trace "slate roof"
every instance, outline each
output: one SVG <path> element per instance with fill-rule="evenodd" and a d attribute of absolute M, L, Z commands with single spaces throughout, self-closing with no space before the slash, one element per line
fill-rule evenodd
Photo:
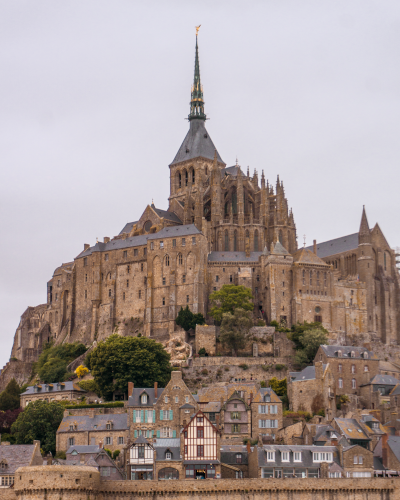
<path fill-rule="evenodd" d="M 387 442 L 387 444 L 391 449 L 393 453 L 400 462 L 400 436 L 389 436 Z"/>
<path fill-rule="evenodd" d="M 190 403 L 187 403 L 183 404 L 181 407 L 180 405 L 180 409 L 192 409 L 196 408 L 194 406 L 189 404 Z"/>
<path fill-rule="evenodd" d="M 338 436 L 338 432 L 330 425 L 317 425 L 316 428 L 316 433 L 313 438 L 313 442 L 322 440 L 323 436 L 326 439 L 331 439 L 333 433 L 337 438 Z"/>
<path fill-rule="evenodd" d="M 167 211 L 160 209 L 156 208 L 154 204 L 151 204 L 151 208 L 155 211 L 160 218 L 163 218 L 170 221 L 175 222 L 179 224 L 182 224 L 182 222 L 177 215 L 173 212 Z"/>
<path fill-rule="evenodd" d="M 85 415 L 80 416 L 74 415 L 64 417 L 59 427 L 57 432 L 70 432 L 69 427 L 75 423 L 77 427 L 75 431 L 79 431 L 106 430 L 106 424 L 111 421 L 113 424 L 112 431 L 121 430 L 128 430 L 128 416 L 126 412 L 122 414 L 109 414 L 95 415 L 92 417 Z M 97 428 L 94 427 L 96 424 Z"/>
<path fill-rule="evenodd" d="M 128 406 L 152 407 L 158 400 L 161 396 L 164 389 L 159 387 L 157 390 L 157 398 L 155 398 L 154 388 L 134 388 L 132 394 L 128 400 Z M 146 404 L 142 404 L 140 397 L 144 392 L 148 396 Z"/>
<path fill-rule="evenodd" d="M 296 381 L 300 381 L 311 380 L 315 379 L 315 367 L 313 364 L 312 366 L 308 366 L 304 368 L 301 372 L 290 372 L 289 376 L 291 377 L 292 382 Z M 323 363 L 323 373 L 325 370 L 327 365 Z"/>
<path fill-rule="evenodd" d="M 385 371 L 400 372 L 400 367 L 399 367 L 394 364 L 393 363 L 382 360 L 379 360 L 379 370 Z"/>
<path fill-rule="evenodd" d="M 206 129 L 204 120 L 194 119 L 190 121 L 189 130 L 182 143 L 171 165 L 199 157 L 213 160 L 216 149 Z M 217 150 L 217 161 L 224 163 L 219 154 Z"/>
<path fill-rule="evenodd" d="M 236 461 L 236 456 L 239 452 L 242 456 L 242 460 L 240 464 L 244 465 L 248 465 L 248 457 L 247 446 L 239 445 L 224 445 L 220 447 L 220 452 L 221 462 L 232 465 L 239 465 Z"/>
<path fill-rule="evenodd" d="M 322 266 L 329 267 L 329 265 L 327 264 L 319 257 L 312 251 L 305 248 L 302 248 L 296 252 L 293 256 L 294 262 L 306 264 L 309 264 Z"/>
<path fill-rule="evenodd" d="M 75 446 L 70 446 L 67 451 L 66 454 L 70 454 L 75 450 L 79 454 L 96 453 L 100 452 L 101 448 L 97 445 L 77 445 Z"/>
<path fill-rule="evenodd" d="M 156 450 L 156 461 L 165 461 L 165 455 L 167 451 L 171 452 L 172 456 L 171 460 L 181 460 L 180 451 L 180 438 L 157 438 L 153 443 L 153 445 Z"/>
<path fill-rule="evenodd" d="M 206 412 L 211 413 L 209 412 L 215 413 L 219 413 L 221 410 L 221 403 L 220 401 L 218 402 L 209 402 L 204 406 L 201 407 L 201 410 L 206 413 Z"/>
<path fill-rule="evenodd" d="M 236 177 L 238 174 L 239 169 L 241 171 L 243 176 L 245 176 L 240 166 L 238 165 L 233 165 L 235 166 L 227 167 L 224 170 L 225 175 L 230 175 L 234 177 Z"/>
<path fill-rule="evenodd" d="M 354 233 L 349 235 L 348 235 L 317 244 L 317 253 L 318 257 L 322 258 L 334 255 L 352 250 L 357 248 L 359 243 L 359 238 L 358 240 L 359 233 Z M 313 246 L 308 246 L 310 247 L 306 247 L 307 250 L 313 250 Z"/>
<path fill-rule="evenodd" d="M 150 444 L 148 440 L 142 435 L 138 437 L 134 442 L 134 444 Z"/>
<path fill-rule="evenodd" d="M 34 386 L 29 386 L 26 390 L 22 395 L 40 394 L 70 391 L 87 392 L 82 389 L 75 383 L 71 381 L 66 382 L 60 382 L 60 389 L 58 391 L 57 383 L 51 384 L 40 384 L 36 386 L 38 390 L 35 394 L 34 390 Z M 64 384 L 64 387 L 61 385 Z M 45 390 L 48 388 L 48 391 Z"/>
<path fill-rule="evenodd" d="M 342 418 L 336 418 L 334 419 L 338 426 L 341 431 L 346 438 L 347 439 L 366 440 L 370 441 L 371 440 L 365 433 L 356 419 L 348 418 L 350 419 Z"/>
<path fill-rule="evenodd" d="M 4 445 L 4 444 L 0 446 L 0 461 L 4 459 L 7 461 L 7 467 L 4 469 L 0 469 L 0 475 L 10 475 L 15 474 L 15 471 L 20 467 L 29 466 L 31 462 L 35 449 L 35 445 Z"/>
<path fill-rule="evenodd" d="M 193 223 L 188 225 L 184 225 L 165 227 L 157 233 L 147 234 L 131 237 L 124 239 L 110 240 L 108 243 L 98 242 L 94 246 L 79 254 L 77 258 L 82 258 L 90 255 L 95 252 L 101 252 L 134 247 L 146 245 L 148 240 L 159 239 L 170 237 L 186 236 L 191 235 L 200 234 L 200 232 Z"/>
<path fill-rule="evenodd" d="M 257 448 L 258 458 L 258 467 L 305 467 L 320 468 L 320 462 L 313 462 L 313 452 L 333 452 L 333 461 L 339 463 L 337 447 L 327 446 L 323 447 L 323 449 L 319 446 L 289 445 L 266 445 Z M 275 461 L 267 461 L 267 451 L 275 451 Z M 281 457 L 281 452 L 289 452 L 289 462 L 282 462 Z M 291 452 L 301 452 L 301 462 L 294 462 L 294 454 Z"/>
<path fill-rule="evenodd" d="M 396 385 L 396 387 L 394 387 L 390 393 L 390 395 L 400 395 L 400 384 Z"/>
<path fill-rule="evenodd" d="M 399 380 L 389 375 L 383 375 L 377 374 L 366 384 L 362 384 L 365 385 L 388 385 L 395 386 L 399 384 Z"/>
<path fill-rule="evenodd" d="M 355 354 L 355 358 L 361 358 L 361 354 L 368 353 L 368 359 L 377 359 L 377 357 L 374 353 L 363 347 L 353 346 L 326 345 L 321 345 L 322 350 L 323 350 L 327 357 L 338 357 L 338 351 L 341 350 L 342 352 L 342 358 L 347 358 L 345 357 L 351 358 L 351 353 L 353 350 Z"/>
<path fill-rule="evenodd" d="M 271 253 L 273 255 L 289 255 L 289 253 L 278 240 L 276 243 L 274 243 L 273 249 Z"/>
<path fill-rule="evenodd" d="M 387 470 L 385 466 L 383 465 L 382 458 L 374 456 L 373 459 L 373 467 L 375 471 L 380 471 Z"/>
<path fill-rule="evenodd" d="M 135 224 L 137 224 L 138 221 L 132 221 L 134 222 L 130 222 L 126 223 L 126 224 L 120 232 L 119 235 L 120 235 L 124 233 L 129 233 L 132 229 Z"/>
<path fill-rule="evenodd" d="M 250 257 L 246 257 L 246 252 L 217 251 L 213 251 L 208 254 L 208 261 L 211 262 L 258 262 L 259 258 L 262 254 L 262 252 L 250 252 Z"/>

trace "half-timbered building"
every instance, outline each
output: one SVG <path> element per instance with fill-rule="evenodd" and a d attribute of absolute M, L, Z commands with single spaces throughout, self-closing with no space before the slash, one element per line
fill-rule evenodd
<path fill-rule="evenodd" d="M 139 436 L 130 447 L 129 451 L 129 464 L 130 470 L 128 476 L 132 480 L 152 480 L 154 475 L 154 448 L 144 436 Z"/>

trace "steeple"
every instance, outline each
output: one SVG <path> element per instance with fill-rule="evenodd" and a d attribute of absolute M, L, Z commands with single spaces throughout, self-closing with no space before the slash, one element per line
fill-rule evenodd
<path fill-rule="evenodd" d="M 204 112 L 203 92 L 200 79 L 199 57 L 198 54 L 198 27 L 196 30 L 195 62 L 194 75 L 194 82 L 192 88 L 191 94 L 190 113 L 188 117 L 189 121 L 196 119 L 206 120 L 206 116 Z"/>
<path fill-rule="evenodd" d="M 363 210 L 362 215 L 359 232 L 359 243 L 370 243 L 371 239 L 370 230 L 367 218 L 365 208 L 365 206 L 363 206 Z"/>

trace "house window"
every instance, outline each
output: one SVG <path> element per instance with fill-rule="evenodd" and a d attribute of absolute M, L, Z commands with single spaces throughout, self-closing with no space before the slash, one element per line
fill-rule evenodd
<path fill-rule="evenodd" d="M 159 248 L 162 249 L 164 248 L 164 244 L 163 241 L 160 241 L 159 244 Z"/>
<path fill-rule="evenodd" d="M 154 250 L 154 242 L 151 242 L 150 245 L 150 249 L 153 250 Z"/>
<path fill-rule="evenodd" d="M 143 291 L 139 290 L 138 293 L 138 298 L 141 299 L 141 292 Z"/>
<path fill-rule="evenodd" d="M 162 305 L 165 305 L 165 297 L 163 297 L 162 300 Z"/>
<path fill-rule="evenodd" d="M 87 266 L 87 257 L 85 257 L 84 260 L 84 266 Z"/>
<path fill-rule="evenodd" d="M 216 420 L 216 416 L 215 412 L 211 412 L 207 415 L 209 415 L 209 419 L 211 422 L 215 422 Z"/>
<path fill-rule="evenodd" d="M 275 461 L 275 452 L 273 451 L 267 451 L 267 461 L 273 461 L 271 462 Z"/>
<path fill-rule="evenodd" d="M 170 265 L 170 259 L 168 255 L 165 257 L 165 265 L 168 266 Z"/>
<path fill-rule="evenodd" d="M 204 457 L 204 446 L 202 445 L 197 445 L 197 456 L 200 457 Z"/>
<path fill-rule="evenodd" d="M 240 419 L 240 413 L 237 411 L 233 412 L 231 412 L 231 419 Z"/>
<path fill-rule="evenodd" d="M 111 429 L 111 424 L 109 423 L 106 424 L 106 429 L 109 430 Z"/>
<path fill-rule="evenodd" d="M 181 265 L 183 264 L 183 258 L 182 254 L 179 254 L 178 257 L 178 264 Z"/>
<path fill-rule="evenodd" d="M 105 444 L 107 445 L 111 445 L 112 443 L 112 438 L 110 437 L 106 437 L 105 440 Z"/>
<path fill-rule="evenodd" d="M 333 456 L 332 452 L 313 452 L 313 461 L 316 462 L 332 462 L 333 458 Z"/>
<path fill-rule="evenodd" d="M 203 417 L 202 416 L 198 416 L 197 419 L 197 423 L 203 423 Z"/>
<path fill-rule="evenodd" d="M 73 437 L 68 439 L 69 446 L 73 446 L 74 444 L 74 439 Z"/>
<path fill-rule="evenodd" d="M 123 251 L 123 258 L 126 259 L 127 257 L 127 251 L 125 251 L 127 250 Z"/>
<path fill-rule="evenodd" d="M 138 255 L 138 249 L 134 249 L 134 254 L 133 254 L 136 258 Z"/>
<path fill-rule="evenodd" d="M 186 298 L 186 302 L 189 303 L 189 295 L 187 295 Z"/>
<path fill-rule="evenodd" d="M 237 464 L 241 464 L 242 462 L 242 455 L 243 454 L 240 453 L 236 454 L 236 462 Z"/>
<path fill-rule="evenodd" d="M 185 396 L 185 402 L 188 403 L 189 403 L 189 396 Z"/>
<path fill-rule="evenodd" d="M 124 444 L 124 437 L 118 437 L 118 444 Z"/>
<path fill-rule="evenodd" d="M 281 452 L 281 458 L 282 462 L 289 462 L 289 452 Z"/>
<path fill-rule="evenodd" d="M 232 432 L 235 433 L 240 433 L 240 424 L 233 424 L 232 427 Z"/>
<path fill-rule="evenodd" d="M 338 364 L 338 372 L 341 373 L 342 371 L 342 364 Z"/>
<path fill-rule="evenodd" d="M 229 278 L 230 283 L 234 282 L 233 281 L 233 277 L 231 274 Z"/>
<path fill-rule="evenodd" d="M 343 380 L 344 379 L 340 378 L 338 380 L 338 388 L 342 389 L 343 387 Z"/>
<path fill-rule="evenodd" d="M 166 279 L 164 276 L 162 279 L 162 283 L 165 287 L 166 283 Z"/>
<path fill-rule="evenodd" d="M 87 282 L 87 274 L 85 274 L 85 282 Z M 58 282 L 58 286 L 60 286 L 60 279 Z"/>
<path fill-rule="evenodd" d="M 147 394 L 142 394 L 141 399 L 141 403 L 143 404 L 147 404 Z"/>
<path fill-rule="evenodd" d="M 175 247 L 176 247 L 176 239 L 173 239 L 172 242 L 172 246 Z"/>
<path fill-rule="evenodd" d="M 143 250 L 143 255 L 146 256 L 147 254 L 147 250 L 146 246 Z"/>
<path fill-rule="evenodd" d="M 130 267 L 128 264 L 127 268 L 127 272 L 129 275 L 130 271 Z"/>
<path fill-rule="evenodd" d="M 164 400 L 166 404 L 167 402 L 168 404 L 168 396 L 165 396 Z"/>
<path fill-rule="evenodd" d="M 186 283 L 186 277 L 185 273 L 182 277 L 182 282 L 185 283 Z"/>
<path fill-rule="evenodd" d="M 353 378 L 352 381 L 352 389 L 356 389 L 357 387 L 356 383 L 356 379 Z"/>
<path fill-rule="evenodd" d="M 109 259 L 109 255 L 107 254 L 109 253 L 105 254 L 105 261 L 108 261 Z"/>
<path fill-rule="evenodd" d="M 185 246 L 186 245 L 186 241 L 185 238 L 182 238 L 181 244 L 183 245 L 181 246 Z"/>
<path fill-rule="evenodd" d="M 85 299 L 87 299 L 87 290 L 85 290 Z"/>
<path fill-rule="evenodd" d="M 170 452 L 166 452 L 165 457 L 166 460 L 171 460 L 172 458 L 172 453 Z"/>
<path fill-rule="evenodd" d="M 141 458 L 144 459 L 145 457 L 145 449 L 144 445 L 140 445 L 139 447 L 138 445 L 138 458 L 141 459 Z"/>
<path fill-rule="evenodd" d="M 165 427 L 161 429 L 161 437 L 164 438 L 171 438 L 172 436 L 172 429 L 168 427 Z"/>
<path fill-rule="evenodd" d="M 218 274 L 215 278 L 215 281 L 218 282 L 219 282 L 219 278 Z"/>
<path fill-rule="evenodd" d="M 113 296 L 112 295 L 112 291 L 113 290 L 109 289 L 109 297 Z"/>
<path fill-rule="evenodd" d="M 196 237 L 192 237 L 192 245 L 196 245 Z"/>
<path fill-rule="evenodd" d="M 126 281 L 126 286 L 129 287 L 129 280 Z"/>
<path fill-rule="evenodd" d="M 204 438 L 204 427 L 197 427 L 197 438 Z"/>
<path fill-rule="evenodd" d="M 356 368 L 355 365 L 351 365 L 351 373 L 355 374 L 354 373 L 356 372 Z"/>
<path fill-rule="evenodd" d="M 293 454 L 293 458 L 294 462 L 301 462 L 302 460 L 301 452 L 294 452 Z"/>

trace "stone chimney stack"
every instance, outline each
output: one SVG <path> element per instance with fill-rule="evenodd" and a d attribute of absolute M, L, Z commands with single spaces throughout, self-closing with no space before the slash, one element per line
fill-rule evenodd
<path fill-rule="evenodd" d="M 316 380 L 321 380 L 323 375 L 323 365 L 322 361 L 319 361 L 315 362 L 315 374 Z"/>
<path fill-rule="evenodd" d="M 313 251 L 316 256 L 317 254 L 317 243 L 315 239 L 313 241 Z"/>
<path fill-rule="evenodd" d="M 156 400 L 158 396 L 158 383 L 156 382 L 154 382 L 154 396 Z M 171 374 L 172 376 L 173 371 Z"/>
<path fill-rule="evenodd" d="M 84 245 L 84 251 L 85 251 L 90 248 L 90 245 L 86 243 Z"/>
<path fill-rule="evenodd" d="M 103 444 L 102 441 L 99 441 L 99 448 L 102 449 L 103 448 Z"/>
<path fill-rule="evenodd" d="M 251 446 L 250 439 L 249 437 L 246 444 L 247 446 L 247 453 L 250 454 L 251 452 Z"/>
<path fill-rule="evenodd" d="M 132 382 L 128 382 L 128 398 L 132 396 L 134 387 L 134 383 Z"/>
<path fill-rule="evenodd" d="M 103 241 L 105 242 L 103 243 L 108 243 L 110 241 L 110 237 L 104 237 Z"/>

